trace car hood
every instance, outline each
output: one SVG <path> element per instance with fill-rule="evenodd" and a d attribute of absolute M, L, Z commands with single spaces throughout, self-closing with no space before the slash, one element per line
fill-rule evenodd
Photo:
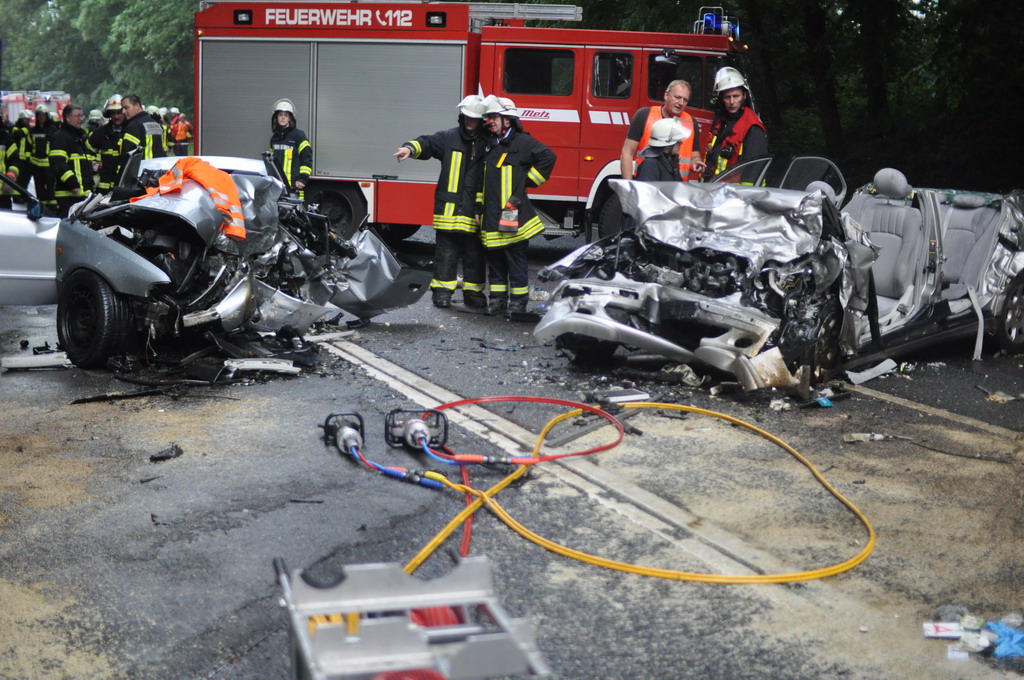
<path fill-rule="evenodd" d="M 728 184 L 661 182 L 642 182 L 615 180 L 610 183 L 621 201 L 623 211 L 635 220 L 637 232 L 647 238 L 681 250 L 704 248 L 740 255 L 750 260 L 756 269 L 769 260 L 788 262 L 813 251 L 819 242 L 822 231 L 822 194 Z"/>

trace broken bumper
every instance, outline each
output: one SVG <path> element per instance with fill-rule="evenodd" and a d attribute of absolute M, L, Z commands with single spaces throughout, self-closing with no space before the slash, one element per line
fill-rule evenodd
<path fill-rule="evenodd" d="M 798 379 L 790 373 L 778 349 L 763 350 L 769 338 L 778 328 L 778 321 L 754 309 L 740 305 L 737 296 L 716 299 L 658 284 L 623 280 L 611 282 L 592 279 L 566 280 L 554 291 L 552 305 L 534 330 L 534 336 L 540 341 L 550 341 L 571 334 L 619 344 L 660 355 L 684 363 L 698 363 L 732 374 L 746 391 L 771 386 L 792 386 Z M 692 325 L 705 331 L 721 333 L 700 338 L 696 346 L 686 347 L 642 328 L 640 324 L 658 326 L 667 323 Z"/>

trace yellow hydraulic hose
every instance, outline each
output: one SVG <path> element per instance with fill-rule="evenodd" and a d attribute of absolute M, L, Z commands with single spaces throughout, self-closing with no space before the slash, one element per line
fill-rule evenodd
<path fill-rule="evenodd" d="M 523 474 L 529 466 L 521 466 L 503 480 L 486 491 L 452 483 L 444 475 L 434 474 L 430 475 L 455 491 L 472 493 L 477 499 L 459 514 L 406 565 L 405 570 L 411 573 L 468 517 L 485 505 L 514 531 L 531 541 L 558 554 L 594 565 L 635 574 L 676 580 L 725 584 L 745 584 L 782 583 L 818 579 L 848 571 L 865 560 L 874 549 L 876 542 L 875 531 L 866 516 L 827 481 L 810 461 L 781 439 L 749 423 L 725 414 L 691 406 L 650 402 L 631 402 L 623 405 L 628 408 L 647 408 L 688 412 L 718 418 L 744 428 L 779 446 L 801 462 L 824 487 L 858 518 L 867 531 L 869 540 L 863 549 L 855 556 L 841 563 L 814 570 L 781 574 L 731 575 L 713 574 L 647 567 L 594 556 L 551 541 L 533 532 L 518 522 L 494 499 L 495 495 Z M 577 409 L 552 419 L 541 432 L 531 456 L 536 457 L 548 433 L 556 424 L 582 412 Z"/>

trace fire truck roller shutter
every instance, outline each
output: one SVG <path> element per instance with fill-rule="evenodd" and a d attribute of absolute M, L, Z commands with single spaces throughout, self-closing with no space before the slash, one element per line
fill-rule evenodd
<path fill-rule="evenodd" d="M 310 95 L 308 83 L 311 76 L 311 45 L 306 42 L 217 40 L 202 38 L 200 42 L 200 70 L 201 106 L 197 123 L 200 144 L 197 154 L 258 157 L 267 147 L 271 134 L 269 110 L 281 98 L 290 98 L 299 114 L 296 127 L 305 131 L 312 142 L 316 146 L 315 132 L 310 129 Z"/>
<path fill-rule="evenodd" d="M 319 133 L 314 151 L 314 174 L 319 177 L 347 177 L 370 178 L 376 175 L 398 176 L 401 180 L 418 180 L 435 183 L 439 167 L 436 163 L 395 163 L 390 151 L 410 137 L 454 127 L 458 121 L 451 105 L 463 98 L 463 68 L 465 50 L 462 44 L 422 43 L 323 42 L 317 45 L 317 99 L 314 129 Z"/>

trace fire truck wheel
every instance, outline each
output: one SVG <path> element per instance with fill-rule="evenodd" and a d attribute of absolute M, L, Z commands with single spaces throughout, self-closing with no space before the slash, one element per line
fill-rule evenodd
<path fill-rule="evenodd" d="M 367 208 L 365 200 L 361 193 L 355 186 L 343 184 L 339 186 L 324 187 L 310 191 L 307 203 L 319 205 L 319 211 L 327 217 L 336 233 L 346 239 L 351 238 L 367 215 Z"/>
<path fill-rule="evenodd" d="M 598 234 L 599 238 L 604 238 L 610 236 L 617 235 L 621 230 L 623 222 L 623 216 L 619 199 L 616 194 L 611 193 L 603 204 L 598 215 Z"/>
<path fill-rule="evenodd" d="M 374 229 L 383 241 L 389 245 L 393 246 L 410 237 L 417 232 L 420 226 L 418 225 L 380 223 L 373 225 Z"/>

